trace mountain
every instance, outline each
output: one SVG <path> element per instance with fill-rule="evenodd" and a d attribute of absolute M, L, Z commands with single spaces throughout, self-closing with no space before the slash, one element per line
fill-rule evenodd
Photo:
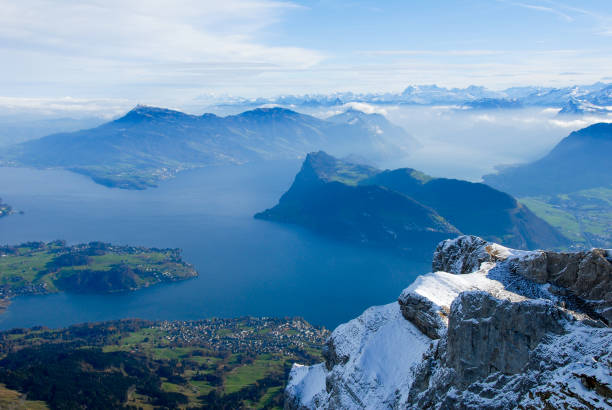
<path fill-rule="evenodd" d="M 580 101 L 577 100 L 572 98 L 565 104 L 559 112 L 558 114 L 561 115 L 581 115 L 585 113 L 584 109 L 581 105 Z"/>
<path fill-rule="evenodd" d="M 350 108 L 344 112 L 327 118 L 328 121 L 338 124 L 348 124 L 369 130 L 372 135 L 378 136 L 377 140 L 372 141 L 372 145 L 375 146 L 378 152 L 384 153 L 388 156 L 403 154 L 408 155 L 416 148 L 422 146 L 414 137 L 407 133 L 405 129 L 388 121 L 384 115 L 377 113 L 368 114 L 356 109 Z M 399 154 L 397 149 L 402 150 Z"/>
<path fill-rule="evenodd" d="M 612 150 L 612 124 L 599 123 L 572 133 L 561 141 L 544 157 L 532 163 L 505 168 L 496 174 L 486 175 L 483 178 L 486 183 L 494 187 L 514 194 L 537 215 L 558 229 L 578 246 L 586 248 L 597 247 L 612 247 L 612 181 L 609 176 L 612 172 L 612 162 L 609 154 Z"/>
<path fill-rule="evenodd" d="M 586 114 L 597 115 L 606 115 L 612 113 L 612 106 L 598 105 L 595 104 L 586 100 L 582 100 L 571 97 L 568 101 L 562 108 L 557 115 L 564 116 L 570 116 L 568 115 L 578 116 Z"/>
<path fill-rule="evenodd" d="M 484 110 L 491 109 L 509 109 L 524 108 L 523 104 L 518 100 L 514 99 L 500 98 L 484 98 L 465 102 L 464 106 L 474 109 Z"/>
<path fill-rule="evenodd" d="M 517 196 L 522 196 L 565 193 L 591 188 L 611 185 L 612 161 L 609 156 L 612 151 L 612 123 L 598 123 L 572 133 L 556 145 L 546 156 L 532 163 L 506 168 L 496 174 L 485 175 L 483 179 L 488 184 Z"/>
<path fill-rule="evenodd" d="M 301 225 L 325 234 L 358 243 L 395 248 L 410 253 L 430 252 L 442 235 L 457 235 L 461 232 L 476 234 L 522 248 L 551 246 L 558 247 L 566 244 L 567 240 L 553 228 L 511 197 L 486 185 L 457 180 L 431 177 L 411 169 L 381 171 L 372 167 L 355 164 L 339 160 L 323 152 L 317 152 L 308 155 L 289 190 L 283 195 L 275 207 L 255 215 L 256 218 Z"/>
<path fill-rule="evenodd" d="M 69 131 L 74 131 L 97 126 L 105 122 L 103 119 L 94 117 L 76 118 L 48 118 L 47 116 L 25 115 L 12 115 L 4 116 L 0 115 L 0 146 L 6 146 L 45 136 L 53 133 Z"/>
<path fill-rule="evenodd" d="M 274 98 L 264 98 L 252 99 L 236 98 L 222 101 L 220 105 L 237 106 L 259 106 L 267 104 L 274 104 L 293 107 L 327 107 L 338 106 L 355 102 L 382 105 L 441 105 L 460 106 L 475 109 L 493 109 L 514 108 L 534 106 L 555 107 L 563 107 L 572 99 L 579 101 L 582 105 L 591 107 L 591 113 L 609 113 L 612 109 L 612 84 L 608 83 L 599 82 L 589 85 L 576 85 L 562 88 L 529 86 L 519 87 L 513 87 L 498 91 L 479 86 L 472 85 L 465 88 L 448 88 L 435 85 L 412 85 L 405 88 L 401 93 L 377 93 L 361 94 L 350 92 L 338 92 L 331 94 L 299 95 L 282 96 Z"/>
<path fill-rule="evenodd" d="M 612 298 L 612 253 L 599 249 L 576 253 L 558 253 L 547 251 L 516 251 L 471 235 L 439 243 L 433 258 L 432 272 L 422 276 L 402 292 L 396 302 L 367 309 L 361 316 L 337 327 L 327 341 L 323 363 L 305 366 L 294 363 L 285 392 L 285 409 L 337 408 L 366 409 L 458 409 L 565 408 L 588 409 L 612 407 Z"/>
<path fill-rule="evenodd" d="M 392 130 L 394 137 L 404 131 L 377 117 L 374 121 L 382 126 L 383 134 L 372 128 L 367 114 L 363 114 L 364 121 L 355 123 L 339 118 L 329 121 L 281 108 L 260 108 L 225 117 L 208 114 L 197 116 L 162 108 L 138 106 L 122 117 L 95 128 L 76 132 L 55 134 L 7 148 L 1 156 L 3 164 L 51 168 L 62 168 L 88 175 L 98 183 L 127 189 L 142 189 L 156 185 L 160 180 L 171 177 L 181 170 L 216 164 L 236 163 L 277 158 L 297 158 L 314 149 L 324 148 L 341 155 L 355 154 L 376 158 L 387 154 L 380 149 L 392 143 L 387 140 L 381 143 L 385 130 Z M 403 150 L 415 141 L 405 133 Z"/>
<path fill-rule="evenodd" d="M 433 210 L 402 194 L 379 186 L 358 186 L 357 182 L 379 172 L 371 167 L 343 162 L 322 152 L 309 154 L 290 188 L 281 198 L 277 206 L 255 215 L 256 218 L 305 226 L 317 232 L 348 241 L 369 245 L 395 248 L 410 254 L 420 254 L 430 251 L 431 243 L 435 244 L 441 238 L 460 233 Z"/>
<path fill-rule="evenodd" d="M 445 178 L 433 178 L 411 169 L 400 169 L 392 171 L 384 171 L 359 183 L 377 185 L 402 193 L 435 210 L 461 232 L 474 234 L 514 247 L 523 249 L 553 247 L 557 247 L 567 244 L 567 240 L 555 229 L 509 195 L 485 184 Z"/>

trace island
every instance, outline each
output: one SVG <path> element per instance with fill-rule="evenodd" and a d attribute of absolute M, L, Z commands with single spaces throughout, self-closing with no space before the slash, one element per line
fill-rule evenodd
<path fill-rule="evenodd" d="M 0 218 L 14 213 L 15 212 L 11 206 L 5 203 L 4 204 L 1 197 L 0 199 Z"/>
<path fill-rule="evenodd" d="M 110 293 L 136 290 L 163 282 L 170 282 L 192 278 L 198 275 L 193 266 L 183 261 L 180 249 L 163 249 L 127 246 L 118 246 L 102 242 L 94 242 L 69 246 L 64 241 L 30 242 L 15 246 L 0 246 L 0 299 L 5 308 L 10 298 L 21 295 L 46 294 L 64 291 L 78 293 Z"/>
<path fill-rule="evenodd" d="M 41 327 L 0 332 L 0 408 L 30 409 L 87 408 L 135 408 L 156 409 L 179 408 L 282 408 L 287 375 L 294 361 L 311 364 L 322 361 L 322 348 L 330 333 L 327 329 L 313 326 L 300 318 L 265 318 L 244 317 L 232 319 L 213 319 L 190 321 L 163 321 L 125 320 L 83 324 L 55 330 Z"/>

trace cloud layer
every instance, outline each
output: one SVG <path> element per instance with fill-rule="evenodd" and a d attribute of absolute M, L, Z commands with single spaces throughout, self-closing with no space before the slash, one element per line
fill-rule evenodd
<path fill-rule="evenodd" d="M 580 8 L 552 0 L 508 0 L 493 2 L 482 0 L 459 5 L 450 2 L 444 6 L 390 0 L 385 5 L 369 0 L 339 0 L 332 2 L 311 2 L 303 0 L 121 0 L 0 0 L 0 94 L 6 97 L 59 98 L 66 96 L 89 99 L 113 98 L 151 104 L 180 106 L 196 96 L 208 93 L 239 95 L 249 97 L 345 91 L 365 92 L 398 91 L 410 84 L 436 83 L 447 86 L 466 86 L 474 83 L 498 89 L 520 84 L 551 85 L 586 84 L 610 75 L 606 69 L 612 65 L 612 10 L 600 2 L 581 1 Z"/>

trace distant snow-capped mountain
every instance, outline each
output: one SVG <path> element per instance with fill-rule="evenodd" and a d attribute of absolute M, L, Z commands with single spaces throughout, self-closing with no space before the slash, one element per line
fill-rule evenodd
<path fill-rule="evenodd" d="M 508 88 L 500 91 L 491 90 L 485 87 L 472 85 L 465 88 L 446 88 L 435 85 L 413 85 L 409 86 L 399 93 L 365 93 L 341 92 L 329 94 L 287 95 L 272 98 L 259 98 L 255 99 L 235 98 L 223 101 L 220 105 L 241 106 L 259 106 L 267 104 L 275 104 L 284 106 L 307 107 L 322 107 L 337 106 L 355 102 L 384 105 L 390 104 L 399 105 L 454 105 L 469 109 L 515 108 L 531 106 L 541 106 L 562 108 L 571 102 L 578 104 L 581 108 L 573 113 L 578 114 L 585 112 L 612 112 L 612 83 L 598 82 L 590 85 L 578 85 L 560 88 L 529 86 Z"/>

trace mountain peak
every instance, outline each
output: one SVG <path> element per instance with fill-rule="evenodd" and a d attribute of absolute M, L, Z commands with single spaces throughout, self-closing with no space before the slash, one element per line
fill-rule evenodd
<path fill-rule="evenodd" d="M 609 176 L 612 171 L 612 163 L 609 157 L 609 153 L 612 148 L 612 123 L 597 123 L 573 132 L 568 136 L 560 141 L 547 155 L 531 163 L 506 168 L 495 174 L 486 175 L 482 178 L 487 184 L 520 197 L 565 194 L 593 188 L 610 186 L 610 180 Z"/>
<path fill-rule="evenodd" d="M 309 174 L 314 173 L 317 178 L 327 182 L 334 181 L 342 182 L 352 186 L 362 180 L 375 174 L 380 171 L 367 165 L 355 164 L 338 159 L 330 155 L 323 151 L 309 153 L 306 158 L 303 164 L 301 173 Z"/>
<path fill-rule="evenodd" d="M 190 117 L 189 115 L 179 111 L 158 107 L 138 104 L 131 110 L 122 117 L 116 120 L 116 122 L 138 122 L 157 119 L 174 119 Z"/>
<path fill-rule="evenodd" d="M 601 122 L 589 126 L 580 130 L 574 132 L 570 134 L 569 138 L 574 137 L 597 139 L 612 141 L 612 123 Z"/>
<path fill-rule="evenodd" d="M 256 108 L 252 110 L 245 111 L 240 114 L 236 115 L 236 117 L 243 118 L 259 118 L 282 117 L 290 117 L 299 116 L 302 115 L 292 110 L 280 107 L 262 107 L 260 108 Z"/>

